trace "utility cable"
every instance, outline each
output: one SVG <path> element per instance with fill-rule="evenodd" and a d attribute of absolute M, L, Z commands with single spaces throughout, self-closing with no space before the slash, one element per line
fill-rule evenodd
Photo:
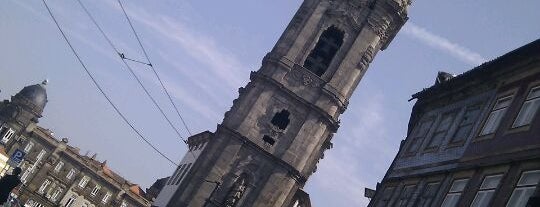
<path fill-rule="evenodd" d="M 177 129 L 159 105 L 155 99 L 149 92 L 131 67 L 126 61 L 125 55 L 119 51 L 112 41 L 97 22 L 97 21 L 82 2 L 81 0 L 77 0 L 80 5 L 93 23 L 107 42 L 111 47 L 119 56 L 123 63 L 126 67 L 130 73 L 135 79 L 155 106 L 160 112 L 165 119 L 174 130 L 180 139 L 187 145 L 189 144 L 186 139 L 184 139 Z M 196 159 L 198 157 L 190 150 L 188 145 L 188 152 L 190 152 L 192 156 Z M 170 100 L 173 100 L 168 93 L 167 94 Z M 151 66 L 153 68 L 149 62 L 147 65 Z M 160 81 L 163 87 L 164 87 L 162 82 Z M 146 55 L 146 52 L 143 53 Z"/>
<path fill-rule="evenodd" d="M 160 77 L 152 64 L 144 46 L 143 45 L 141 40 L 132 23 L 132 22 L 126 12 L 122 3 L 121 4 L 121 0 L 117 0 L 123 12 L 123 13 L 127 20 L 134 34 L 139 45 L 143 52 L 144 56 L 145 56 L 148 63 L 147 65 L 150 67 L 157 78 L 162 88 L 165 92 L 170 102 L 174 108 L 181 121 L 189 135 L 192 136 L 192 134 L 187 125 L 177 106 L 174 102 L 171 96 Z"/>
<path fill-rule="evenodd" d="M 119 56 L 123 63 L 126 67 L 135 80 L 136 80 L 145 93 L 159 111 L 164 118 L 182 141 L 187 144 L 187 142 L 162 109 L 154 98 L 147 89 L 131 67 L 126 61 L 125 55 L 119 51 L 115 45 L 113 44 L 111 40 L 88 10 L 81 0 L 77 0 L 85 12 L 93 23 L 98 29 L 101 34 L 106 40 L 111 47 Z"/>
<path fill-rule="evenodd" d="M 152 144 L 141 132 L 136 129 L 132 123 L 128 120 L 105 92 L 93 75 L 88 69 L 75 49 L 67 37 L 65 33 L 58 22 L 45 0 L 42 0 L 48 12 L 61 34 L 63 38 L 80 64 L 100 92 L 105 98 L 115 111 L 130 128 L 148 145 L 156 152 L 164 158 L 174 165 L 178 167 L 179 165 L 163 153 Z"/>

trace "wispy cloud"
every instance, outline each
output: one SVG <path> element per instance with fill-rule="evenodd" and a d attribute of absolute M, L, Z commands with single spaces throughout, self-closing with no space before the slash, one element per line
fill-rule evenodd
<path fill-rule="evenodd" d="M 371 96 L 361 107 L 357 103 L 354 108 L 349 109 L 348 126 L 342 126 L 346 130 L 336 136 L 335 141 L 335 146 L 332 150 L 327 151 L 328 155 L 319 165 L 319 170 L 314 176 L 313 180 L 318 188 L 322 187 L 327 192 L 336 192 L 331 196 L 337 196 L 342 203 L 335 206 L 365 206 L 369 203 L 368 199 L 364 197 L 364 187 L 374 188 L 376 183 L 383 173 L 377 171 L 376 169 L 387 169 L 388 163 L 382 161 L 390 158 L 395 153 L 390 146 L 391 142 L 385 129 L 384 109 L 382 105 L 384 98 L 381 94 Z M 367 154 L 378 155 L 377 157 L 366 156 Z M 381 152 L 380 149 L 389 149 Z M 372 146 L 378 146 L 375 150 Z"/>
<path fill-rule="evenodd" d="M 247 67 L 243 64 L 233 55 L 228 51 L 218 45 L 212 36 L 195 31 L 181 22 L 166 15 L 162 15 L 150 14 L 143 9 L 135 6 L 131 6 L 128 11 L 128 15 L 134 20 L 148 28 L 160 37 L 166 39 L 169 43 L 177 45 L 190 55 L 194 59 L 207 66 L 213 74 L 220 78 L 223 82 L 232 87 L 239 87 L 244 81 L 241 77 L 247 71 Z M 118 5 L 109 4 L 114 8 L 118 9 Z"/>
<path fill-rule="evenodd" d="M 473 65 L 478 65 L 487 61 L 484 57 L 478 53 L 471 50 L 461 45 L 452 42 L 448 39 L 433 33 L 422 27 L 415 24 L 411 22 L 407 22 L 402 29 L 403 33 L 417 39 L 426 44 L 432 47 L 436 48 L 445 52 L 466 63 Z"/>

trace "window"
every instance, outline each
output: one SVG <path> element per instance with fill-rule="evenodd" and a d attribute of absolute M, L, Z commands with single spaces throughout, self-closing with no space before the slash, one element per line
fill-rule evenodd
<path fill-rule="evenodd" d="M 54 171 L 58 173 L 60 171 L 64 164 L 62 161 L 59 161 L 56 166 L 55 165 Z"/>
<path fill-rule="evenodd" d="M 14 130 L 6 126 L 2 126 L 2 128 L 0 130 L 0 136 L 2 137 L 1 141 L 2 143 L 6 143 L 9 142 L 9 141 L 15 132 Z"/>
<path fill-rule="evenodd" d="M 193 163 L 189 163 L 185 169 L 179 177 L 175 184 L 176 185 L 178 185 L 183 178 L 190 169 L 190 168 L 192 164 Z"/>
<path fill-rule="evenodd" d="M 407 185 L 406 187 L 405 185 L 395 205 L 397 207 L 403 207 L 407 206 L 408 203 L 415 189 L 416 185 Z"/>
<path fill-rule="evenodd" d="M 27 200 L 27 201 L 24 206 L 27 207 L 27 206 L 32 207 L 44 207 L 44 205 L 43 205 L 38 202 L 31 199 Z"/>
<path fill-rule="evenodd" d="M 34 145 L 34 143 L 30 141 L 29 141 L 25 147 L 24 150 L 25 153 L 31 152 L 30 151 Z"/>
<path fill-rule="evenodd" d="M 420 207 L 427 207 L 431 206 L 431 203 L 435 197 L 440 184 L 440 182 L 431 182 L 433 183 L 428 183 L 424 189 L 423 192 L 419 198 L 419 200 L 417 206 Z"/>
<path fill-rule="evenodd" d="M 304 62 L 304 67 L 312 72 L 318 76 L 322 76 L 326 71 L 330 64 L 332 60 L 343 43 L 344 33 L 335 27 L 333 26 L 323 32 L 320 37 L 319 40 Z"/>
<path fill-rule="evenodd" d="M 450 141 L 450 143 L 454 143 L 461 142 L 467 139 L 480 113 L 481 109 L 481 105 L 477 103 L 477 105 L 468 106 L 455 132 Z"/>
<path fill-rule="evenodd" d="M 430 129 L 433 122 L 433 117 L 431 117 L 419 123 L 412 134 L 409 142 L 410 142 L 406 151 L 406 152 L 410 153 L 412 152 L 416 152 L 420 147 L 424 138 Z"/>
<path fill-rule="evenodd" d="M 169 180 L 169 185 L 174 185 L 179 178 L 179 176 L 183 171 L 187 165 L 186 164 L 182 164 L 184 165 L 179 166 L 173 175 Z"/>
<path fill-rule="evenodd" d="M 22 183 L 26 183 L 28 177 L 33 170 L 33 166 L 28 166 L 22 175 L 20 179 L 21 179 Z"/>
<path fill-rule="evenodd" d="M 505 97 L 499 98 L 496 102 L 487 119 L 481 131 L 480 135 L 486 135 L 494 133 L 498 127 L 504 115 L 508 108 L 511 103 L 513 96 L 507 96 Z"/>
<path fill-rule="evenodd" d="M 442 117 L 431 138 L 431 139 L 428 144 L 427 148 L 435 148 L 439 146 L 442 142 L 446 136 L 448 131 L 450 128 L 453 122 L 456 115 L 456 112 L 449 112 L 451 113 L 446 113 L 442 115 Z"/>
<path fill-rule="evenodd" d="M 458 200 L 459 202 L 460 197 L 464 190 L 467 184 L 469 179 L 461 179 L 457 180 L 454 180 L 451 187 L 444 200 L 441 206 L 442 207 L 453 207 L 457 206 Z"/>
<path fill-rule="evenodd" d="M 38 190 L 39 195 L 40 194 L 42 194 L 46 191 L 45 190 L 51 182 L 50 180 L 46 179 L 42 184 Z"/>
<path fill-rule="evenodd" d="M 271 146 L 273 146 L 275 143 L 276 142 L 275 139 L 274 139 L 271 137 L 267 135 L 264 135 L 263 137 L 263 141 L 267 144 Z"/>
<path fill-rule="evenodd" d="M 386 207 L 391 198 L 392 194 L 394 190 L 394 187 L 387 187 L 383 192 L 383 194 L 380 200 L 377 205 L 379 207 Z"/>
<path fill-rule="evenodd" d="M 112 194 L 109 192 L 107 192 L 104 196 L 101 202 L 104 204 L 107 203 Z"/>
<path fill-rule="evenodd" d="M 75 169 L 71 168 L 73 169 L 70 169 L 70 170 L 66 176 L 67 179 L 72 179 L 72 178 L 75 174 L 76 173 Z"/>
<path fill-rule="evenodd" d="M 275 114 L 271 121 L 272 124 L 282 130 L 285 130 L 289 123 L 290 122 L 289 117 L 290 113 L 286 110 L 282 110 L 281 112 Z"/>
<path fill-rule="evenodd" d="M 71 207 L 76 200 L 77 200 L 77 196 L 75 195 L 71 195 L 71 196 L 68 200 L 64 206 L 67 207 Z"/>
<path fill-rule="evenodd" d="M 52 195 L 50 199 L 54 202 L 57 201 L 58 197 L 63 190 L 59 187 L 59 188 L 56 189 Z"/>
<path fill-rule="evenodd" d="M 120 207 L 127 207 L 128 206 L 126 202 L 124 201 L 123 200 Z"/>
<path fill-rule="evenodd" d="M 87 184 L 89 182 L 90 178 L 86 176 L 85 176 L 80 180 L 79 185 L 79 187 L 84 188 Z"/>
<path fill-rule="evenodd" d="M 502 174 L 500 175 L 486 176 L 483 181 L 478 192 L 477 193 L 471 205 L 471 207 L 487 207 L 491 200 L 503 176 Z"/>
<path fill-rule="evenodd" d="M 540 86 L 538 86 L 531 89 L 525 101 L 522 106 L 520 111 L 512 127 L 515 128 L 523 126 L 528 125 L 531 123 L 537 112 L 540 105 Z"/>
<path fill-rule="evenodd" d="M 37 154 L 37 158 L 36 156 L 37 162 L 36 163 L 40 161 L 41 161 L 41 160 L 44 156 L 46 153 L 46 151 L 42 149 L 38 155 Z"/>
<path fill-rule="evenodd" d="M 101 186 L 96 184 L 96 185 L 93 189 L 91 193 L 91 196 L 96 196 L 99 191 L 101 187 Z"/>
<path fill-rule="evenodd" d="M 529 171 L 523 172 L 506 206 L 509 207 L 525 207 L 529 199 L 534 192 L 536 187 L 540 180 L 540 170 L 536 170 L 534 171 Z"/>

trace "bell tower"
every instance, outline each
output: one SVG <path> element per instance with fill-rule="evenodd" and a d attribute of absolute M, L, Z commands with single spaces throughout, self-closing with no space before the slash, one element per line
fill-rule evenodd
<path fill-rule="evenodd" d="M 204 149 L 175 193 L 167 206 L 214 206 L 233 207 L 292 206 L 293 198 L 298 189 L 302 188 L 310 175 L 316 170 L 317 163 L 323 156 L 324 151 L 332 147 L 331 139 L 339 126 L 339 116 L 346 110 L 349 99 L 377 52 L 386 48 L 407 19 L 407 10 L 410 0 L 305 0 L 280 38 L 271 52 L 266 55 L 259 70 L 250 74 L 251 81 L 244 87 L 239 89 L 239 96 L 225 115 L 223 122 L 219 124 L 213 138 Z"/>

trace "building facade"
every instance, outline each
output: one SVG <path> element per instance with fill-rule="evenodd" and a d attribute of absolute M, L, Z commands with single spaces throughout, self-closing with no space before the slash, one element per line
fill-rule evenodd
<path fill-rule="evenodd" d="M 213 137 L 213 133 L 207 131 L 194 135 L 188 138 L 187 143 L 189 147 L 188 152 L 184 156 L 178 166 L 170 177 L 167 178 L 165 183 L 161 189 L 155 189 L 155 191 L 159 191 L 157 197 L 153 202 L 152 206 L 159 206 L 157 207 L 166 206 L 170 202 L 174 194 L 178 189 L 182 180 L 185 178 L 186 174 L 191 171 L 193 164 L 198 158 L 201 153 L 208 143 Z"/>
<path fill-rule="evenodd" d="M 149 202 L 144 197 L 144 192 L 139 186 L 128 181 L 112 171 L 104 162 L 96 161 L 96 155 L 91 157 L 79 154 L 79 149 L 68 145 L 68 138 L 59 140 L 54 137 L 52 132 L 37 125 L 39 119 L 47 102 L 45 83 L 28 86 L 12 97 L 10 101 L 6 100 L 0 103 L 0 134 L 2 146 L 9 156 L 19 149 L 26 154 L 23 161 L 19 165 L 23 171 L 20 177 L 23 183 L 17 193 L 20 202 L 26 206 L 39 207 L 48 206 L 83 207 L 114 206 L 125 207 L 139 207 L 150 206 Z"/>
<path fill-rule="evenodd" d="M 217 206 L 232 207 L 293 206 L 295 196 L 315 170 L 318 162 L 323 156 L 324 151 L 332 147 L 331 139 L 339 126 L 339 117 L 346 109 L 349 99 L 377 52 L 386 48 L 407 19 L 408 0 L 305 0 L 270 53 L 266 55 L 259 70 L 251 73 L 249 84 L 239 89 L 239 97 L 233 101 L 233 106 L 225 115 L 213 136 L 182 180 L 166 206 Z"/>
<path fill-rule="evenodd" d="M 504 206 L 511 207 L 540 206 L 538 202 L 540 173 L 540 117 L 537 112 L 540 105 L 540 39 L 524 46 L 457 76 L 439 72 L 435 85 L 412 96 L 417 100 L 412 110 L 406 139 L 402 141 L 399 151 L 381 183 L 377 186 L 376 193 L 368 206 L 437 206 L 448 207 L 463 206 L 482 207 L 486 206 L 495 207 Z"/>

